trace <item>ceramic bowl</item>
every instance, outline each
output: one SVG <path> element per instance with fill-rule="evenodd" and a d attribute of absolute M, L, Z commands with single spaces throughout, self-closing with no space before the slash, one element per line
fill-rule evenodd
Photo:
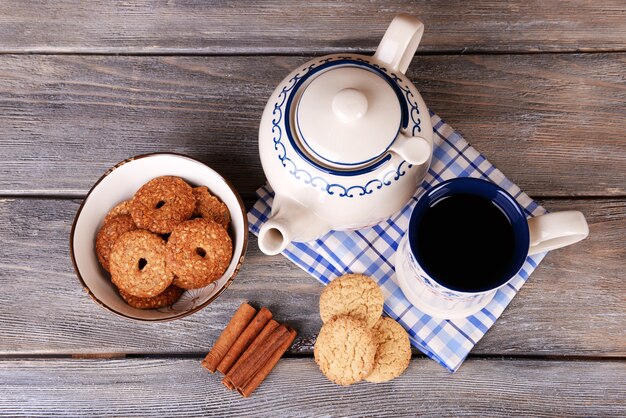
<path fill-rule="evenodd" d="M 181 318 L 198 311 L 212 302 L 228 287 L 240 269 L 246 251 L 248 238 L 248 228 L 245 210 L 241 198 L 231 184 L 219 174 L 207 166 L 187 156 L 168 153 L 159 153 L 133 157 L 119 163 L 105 173 L 90 190 L 77 212 L 70 235 L 70 252 L 76 273 L 81 283 L 93 300 L 106 309 L 127 318 L 143 321 L 165 321 Z M 170 307 L 148 310 L 137 309 L 130 306 L 120 297 L 107 272 L 99 264 L 95 251 L 95 238 L 106 214 L 117 204 L 132 197 L 141 186 L 153 178 L 166 175 L 179 176 L 193 186 L 207 186 L 211 192 L 222 200 L 228 207 L 231 217 L 229 232 L 233 242 L 233 258 L 224 275 L 218 280 L 203 288 L 185 291 L 179 300 Z"/>

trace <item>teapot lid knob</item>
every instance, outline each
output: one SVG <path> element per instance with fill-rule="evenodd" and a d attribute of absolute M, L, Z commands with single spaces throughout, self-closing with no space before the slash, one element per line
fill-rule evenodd
<path fill-rule="evenodd" d="M 346 122 L 352 122 L 363 117 L 367 113 L 368 103 L 367 98 L 363 92 L 357 89 L 351 88 L 344 88 L 335 94 L 332 100 L 332 108 L 334 113 L 337 117 L 339 119 Z"/>
<path fill-rule="evenodd" d="M 385 154 L 397 136 L 401 126 L 402 105 L 397 94 L 386 79 L 365 67 L 359 67 L 352 65 L 330 69 L 313 79 L 305 88 L 297 103 L 294 118 L 297 135 L 306 151 L 323 165 L 352 169 L 368 164 Z"/>

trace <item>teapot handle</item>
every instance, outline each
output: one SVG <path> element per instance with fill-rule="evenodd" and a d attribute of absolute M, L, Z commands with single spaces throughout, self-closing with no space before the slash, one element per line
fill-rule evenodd
<path fill-rule="evenodd" d="M 413 16 L 406 14 L 399 14 L 393 20 L 386 31 L 374 55 L 375 59 L 390 66 L 392 70 L 397 71 L 404 74 L 408 68 L 422 37 L 424 30 L 424 26 L 422 22 Z"/>

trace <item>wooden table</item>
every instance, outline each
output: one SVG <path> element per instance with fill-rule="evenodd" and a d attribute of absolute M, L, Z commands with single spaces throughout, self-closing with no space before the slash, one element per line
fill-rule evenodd
<path fill-rule="evenodd" d="M 330 2 L 316 1 L 267 2 L 139 1 L 129 2 L 25 1 L 0 1 L 0 307 L 0 413 L 10 415 L 268 415 L 272 416 L 363 415 L 626 415 L 626 3 L 622 0 L 553 2 L 545 1 L 432 1 Z M 106 169 L 129 156 L 156 151 L 175 151 L 198 158 L 233 181 L 249 207 L 254 200 L 254 190 L 265 182 L 257 151 L 257 130 L 261 112 L 273 88 L 292 69 L 314 56 L 343 51 L 373 52 L 394 14 L 409 11 L 423 20 L 427 31 L 408 73 L 432 108 L 517 184 L 549 210 L 576 209 L 585 213 L 592 233 L 582 244 L 551 252 L 455 375 L 416 352 L 407 373 L 392 382 L 338 387 L 325 380 L 312 359 L 312 346 L 321 324 L 316 304 L 323 286 L 281 256 L 262 255 L 253 236 L 243 269 L 230 288 L 209 307 L 183 320 L 158 324 L 133 322 L 116 317 L 93 303 L 76 280 L 68 254 L 70 225 L 83 196 Z M 227 390 L 198 364 L 243 298 L 270 307 L 278 318 L 286 319 L 301 332 L 296 344 L 252 398 L 245 400 Z"/>

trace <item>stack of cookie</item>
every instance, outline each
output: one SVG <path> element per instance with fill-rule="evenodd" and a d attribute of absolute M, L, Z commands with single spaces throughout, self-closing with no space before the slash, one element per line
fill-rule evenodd
<path fill-rule="evenodd" d="M 192 187 L 179 177 L 165 176 L 156 178 L 143 185 L 130 200 L 118 204 L 106 216 L 96 238 L 96 253 L 101 266 L 111 274 L 111 280 L 117 287 L 122 298 L 131 306 L 141 309 L 153 309 L 168 306 L 174 303 L 186 289 L 201 288 L 218 279 L 224 274 L 232 258 L 232 241 L 227 231 L 230 221 L 230 215 L 226 205 L 210 193 L 207 187 Z"/>
<path fill-rule="evenodd" d="M 314 347 L 314 358 L 323 374 L 330 380 L 339 385 L 349 385 L 364 380 L 375 383 L 388 381 L 402 374 L 409 364 L 411 356 L 410 342 L 407 334 L 403 327 L 391 318 L 381 317 L 384 300 L 381 290 L 375 282 L 367 276 L 359 274 L 348 274 L 336 279 L 327 286 L 320 297 L 320 314 L 324 324 L 321 329 Z"/>

